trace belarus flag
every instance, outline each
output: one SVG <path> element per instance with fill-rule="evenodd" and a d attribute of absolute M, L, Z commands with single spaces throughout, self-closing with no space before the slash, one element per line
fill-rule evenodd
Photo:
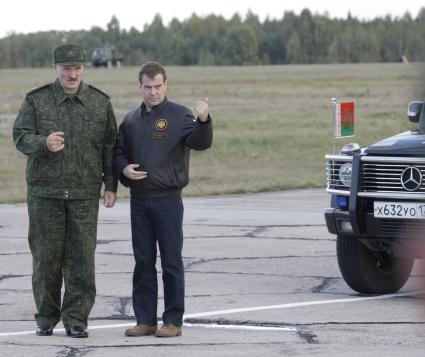
<path fill-rule="evenodd" d="M 354 108 L 354 102 L 343 102 L 336 104 L 335 123 L 334 130 L 335 128 L 334 135 L 336 137 L 345 137 L 354 136 L 355 121 Z"/>

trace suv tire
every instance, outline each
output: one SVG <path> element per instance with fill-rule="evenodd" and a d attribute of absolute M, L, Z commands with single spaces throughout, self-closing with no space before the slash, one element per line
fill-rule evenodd
<path fill-rule="evenodd" d="M 354 290 L 360 293 L 367 294 L 382 294 L 393 293 L 397 291 L 405 284 L 409 277 L 411 272 L 414 260 L 413 258 L 399 258 L 385 252 L 374 252 L 361 243 L 357 237 L 351 236 L 343 236 L 337 235 L 337 254 L 338 264 L 342 275 L 346 283 Z"/>

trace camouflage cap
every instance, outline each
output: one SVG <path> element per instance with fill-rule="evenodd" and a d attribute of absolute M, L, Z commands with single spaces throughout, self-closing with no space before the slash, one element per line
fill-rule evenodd
<path fill-rule="evenodd" d="M 61 45 L 57 47 L 53 50 L 53 64 L 70 65 L 79 65 L 84 64 L 85 60 L 85 54 L 84 49 L 80 46 L 76 44 L 64 44 L 66 45 Z"/>

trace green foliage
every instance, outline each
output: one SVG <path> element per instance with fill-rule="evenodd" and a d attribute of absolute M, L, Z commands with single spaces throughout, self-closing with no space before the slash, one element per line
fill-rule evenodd
<path fill-rule="evenodd" d="M 302 63 L 303 61 L 302 46 L 300 37 L 297 31 L 294 31 L 291 36 L 288 42 L 287 49 L 287 62 L 292 63 Z"/>
<path fill-rule="evenodd" d="M 195 14 L 183 21 L 174 18 L 166 27 L 159 13 L 141 31 L 133 27 L 129 30 L 122 29 L 117 17 L 113 16 L 104 29 L 96 26 L 88 30 L 64 32 L 60 31 L 40 32 L 25 35 L 14 33 L 0 40 L 0 68 L 43 67 L 51 65 L 51 52 L 54 47 L 65 42 L 78 42 L 86 49 L 88 58 L 96 47 L 114 46 L 125 58 L 124 63 L 128 65 L 138 65 L 147 60 L 155 60 L 168 65 L 238 65 L 304 63 L 335 63 L 398 62 L 403 56 L 412 61 L 425 61 L 425 7 L 419 11 L 415 19 L 408 12 L 402 18 L 392 18 L 388 16 L 367 21 L 361 21 L 348 15 L 346 19 L 332 19 L 327 15 L 313 14 L 306 8 L 298 16 L 293 12 L 285 12 L 280 20 L 266 19 L 262 24 L 256 15 L 249 11 L 244 19 L 235 14 L 229 21 L 220 16 L 212 15 L 200 17 Z"/>
<path fill-rule="evenodd" d="M 246 25 L 242 26 L 238 25 L 231 28 L 228 32 L 223 48 L 221 56 L 223 64 L 230 65 L 242 65 L 257 64 L 258 60 L 257 51 L 257 47 L 258 47 L 254 31 Z"/>

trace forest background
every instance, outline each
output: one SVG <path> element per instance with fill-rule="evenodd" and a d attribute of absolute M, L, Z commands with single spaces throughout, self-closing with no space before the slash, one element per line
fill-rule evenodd
<path fill-rule="evenodd" d="M 81 44 L 90 55 L 94 48 L 112 46 L 125 56 L 125 65 L 138 65 L 149 59 L 153 59 L 167 65 L 259 65 L 282 64 L 349 63 L 380 62 L 397 62 L 401 60 L 418 61 L 425 59 L 425 6 L 416 15 L 407 13 L 401 18 L 389 16 L 367 20 L 359 20 L 348 15 L 346 19 L 333 19 L 326 15 L 313 14 L 306 8 L 298 15 L 290 11 L 285 12 L 281 19 L 267 19 L 260 21 L 258 16 L 249 11 L 244 18 L 237 14 L 227 20 L 223 16 L 213 15 L 201 17 L 194 14 L 188 19 L 181 21 L 175 18 L 165 27 L 160 14 L 156 15 L 150 24 L 146 24 L 141 31 L 132 26 L 129 30 L 122 29 L 118 18 L 113 16 L 104 29 L 96 25 L 89 30 L 36 32 L 28 34 L 12 33 L 0 40 L 0 68 L 41 67 L 50 65 L 52 48 L 63 42 L 73 42 Z"/>

